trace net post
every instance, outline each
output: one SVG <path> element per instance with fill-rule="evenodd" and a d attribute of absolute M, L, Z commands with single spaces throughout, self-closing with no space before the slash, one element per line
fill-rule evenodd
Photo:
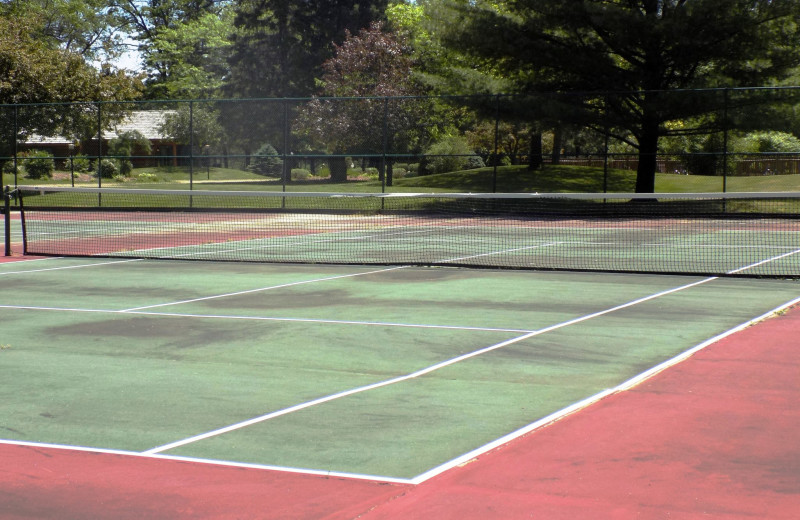
<path fill-rule="evenodd" d="M 28 241 L 25 210 L 24 211 L 23 195 L 21 190 L 17 189 L 15 193 L 16 200 L 18 201 L 18 205 L 22 235 L 23 253 L 22 251 L 23 256 L 28 254 Z"/>
<path fill-rule="evenodd" d="M 12 253 L 11 248 L 11 236 L 10 199 L 10 190 L 9 186 L 6 186 L 3 191 L 3 203 L 4 225 L 4 237 L 5 241 L 4 256 L 11 256 Z"/>

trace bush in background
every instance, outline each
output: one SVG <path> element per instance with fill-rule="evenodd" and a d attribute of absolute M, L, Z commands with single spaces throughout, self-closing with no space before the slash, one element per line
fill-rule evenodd
<path fill-rule="evenodd" d="M 89 172 L 91 168 L 91 163 L 87 156 L 83 155 L 77 155 L 72 158 L 72 167 L 75 172 L 83 172 L 81 173 Z"/>
<path fill-rule="evenodd" d="M 26 176 L 31 179 L 51 179 L 55 166 L 52 153 L 42 150 L 28 152 L 24 161 Z"/>
<path fill-rule="evenodd" d="M 269 144 L 263 144 L 253 156 L 252 161 L 248 169 L 257 174 L 267 176 L 280 177 L 283 170 L 283 161 L 279 156 L 275 148 Z"/>
<path fill-rule="evenodd" d="M 465 138 L 461 137 L 449 137 L 430 146 L 425 152 L 425 156 L 420 164 L 420 169 L 419 173 L 422 175 L 442 173 L 483 167 L 484 164 L 480 157 L 474 152 Z"/>
<path fill-rule="evenodd" d="M 110 159 L 103 159 L 100 164 L 99 171 L 101 178 L 106 178 L 111 179 L 120 174 L 120 172 L 116 162 Z"/>

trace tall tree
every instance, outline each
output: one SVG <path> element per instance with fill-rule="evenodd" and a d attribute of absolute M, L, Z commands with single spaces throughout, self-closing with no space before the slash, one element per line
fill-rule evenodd
<path fill-rule="evenodd" d="M 149 44 L 151 51 L 150 56 L 157 56 L 157 64 L 165 73 L 148 81 L 148 96 L 152 98 L 167 99 L 200 99 L 220 96 L 223 80 L 227 73 L 227 60 L 231 43 L 232 29 L 232 9 L 224 8 L 218 12 L 208 12 L 177 26 L 161 29 Z"/>
<path fill-rule="evenodd" d="M 58 134 L 75 137 L 96 133 L 96 117 L 88 105 L 70 104 L 74 102 L 114 101 L 132 99 L 139 95 L 136 81 L 123 72 L 107 69 L 98 70 L 87 63 L 82 55 L 62 49 L 51 40 L 43 37 L 43 26 L 33 18 L 10 15 L 0 17 L 0 105 L 0 128 L 4 134 L 0 137 L 0 153 L 13 149 L 14 139 L 23 140 L 29 134 L 50 135 Z M 111 103 L 106 106 L 106 121 L 120 115 L 121 105 Z"/>
<path fill-rule="evenodd" d="M 109 5 L 108 0 L 7 0 L 0 9 L 5 16 L 15 16 L 38 20 L 34 29 L 37 38 L 45 40 L 65 51 L 83 56 L 87 61 L 102 62 L 114 59 L 125 49 L 119 30 L 126 24 Z"/>
<path fill-rule="evenodd" d="M 671 95 L 668 90 L 715 86 L 762 85 L 782 80 L 800 63 L 800 2 L 793 0 L 511 0 L 490 2 L 478 0 L 446 0 L 448 23 L 439 28 L 446 46 L 475 58 L 476 66 L 505 76 L 516 92 L 528 94 L 545 91 L 558 92 L 627 91 L 627 95 L 598 97 L 594 102 L 586 96 L 549 98 L 548 104 L 570 108 L 561 111 L 561 117 L 580 121 L 606 131 L 621 130 L 616 136 L 629 141 L 639 152 L 636 191 L 653 192 L 659 138 L 668 133 L 667 121 L 694 116 L 709 110 L 705 102 L 686 102 L 686 97 Z"/>
<path fill-rule="evenodd" d="M 307 97 L 316 92 L 316 79 L 322 75 L 322 64 L 334 55 L 334 45 L 343 43 L 348 31 L 354 34 L 374 21 L 382 19 L 388 0 L 243 0 L 238 4 L 235 24 L 238 30 L 234 39 L 234 48 L 231 60 L 231 75 L 227 91 L 233 97 Z"/>
<path fill-rule="evenodd" d="M 364 29 L 357 35 L 348 34 L 344 44 L 336 46 L 336 55 L 323 64 L 324 73 L 321 80 L 323 94 L 330 98 L 343 97 L 356 99 L 313 99 L 302 113 L 303 130 L 313 141 L 326 145 L 329 151 L 340 155 L 331 159 L 331 179 L 337 182 L 346 180 L 347 170 L 343 154 L 379 156 L 389 148 L 392 154 L 405 153 L 419 140 L 419 123 L 431 109 L 428 100 L 411 97 L 404 99 L 387 99 L 405 96 L 414 96 L 421 93 L 420 85 L 414 81 L 411 71 L 410 49 L 402 36 L 384 31 L 382 22 L 373 22 L 368 29 Z M 381 179 L 385 178 L 387 185 L 392 186 L 391 160 L 378 162 Z"/>
<path fill-rule="evenodd" d="M 214 0 L 106 0 L 113 11 L 126 22 L 125 28 L 138 43 L 138 51 L 142 57 L 147 75 L 147 89 L 146 96 L 152 99 L 169 97 L 173 89 L 171 83 L 179 83 L 184 77 L 185 70 L 183 67 L 186 62 L 196 65 L 197 57 L 193 60 L 186 51 L 187 46 L 193 47 L 193 51 L 202 54 L 202 46 L 206 40 L 197 34 L 198 28 L 209 30 L 208 39 L 218 42 L 219 26 L 210 26 L 209 15 L 218 16 L 224 21 L 223 13 L 228 7 L 228 3 Z"/>

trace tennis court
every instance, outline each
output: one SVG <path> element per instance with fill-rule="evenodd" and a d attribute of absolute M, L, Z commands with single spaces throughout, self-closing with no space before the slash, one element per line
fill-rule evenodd
<path fill-rule="evenodd" d="M 635 386 L 715 342 L 794 305 L 800 297 L 798 281 L 717 276 L 475 269 L 464 267 L 405 265 L 351 265 L 193 261 L 75 256 L 0 263 L 0 345 L 0 363 L 4 376 L 0 406 L 4 445 L 122 456 L 166 464 L 178 461 L 199 467 L 216 466 L 385 485 L 383 500 L 434 479 L 520 437 Z M 779 253 L 768 243 L 755 263 L 786 262 L 798 248 L 785 236 Z M 346 507 L 353 515 L 329 513 L 331 518 L 354 518 L 373 507 L 361 502 Z M 291 514 L 265 513 L 263 518 L 300 518 Z M 225 239 L 228 249 L 238 243 Z"/>

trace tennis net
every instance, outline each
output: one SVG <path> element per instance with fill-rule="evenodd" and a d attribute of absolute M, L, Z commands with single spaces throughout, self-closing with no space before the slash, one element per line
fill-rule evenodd
<path fill-rule="evenodd" d="M 25 255 L 88 256 L 301 263 L 454 266 L 531 269 L 781 277 L 800 277 L 800 193 L 620 194 L 485 194 L 323 193 L 20 187 L 11 196 L 21 211 Z"/>

